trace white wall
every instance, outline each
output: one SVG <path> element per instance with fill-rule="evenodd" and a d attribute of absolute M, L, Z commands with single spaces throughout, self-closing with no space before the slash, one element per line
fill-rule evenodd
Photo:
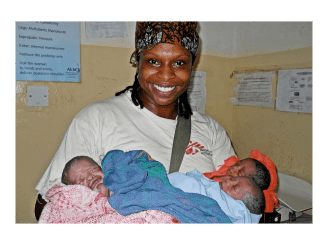
<path fill-rule="evenodd" d="M 308 47 L 312 46 L 312 22 L 199 22 L 199 31 L 201 42 L 201 47 L 202 53 L 215 56 L 232 58 L 271 53 Z M 125 22 L 128 35 L 122 38 L 97 38 L 87 39 L 85 33 L 85 22 L 81 22 L 81 44 L 90 45 L 100 45 L 116 47 L 134 47 L 134 42 L 135 22 Z"/>
<path fill-rule="evenodd" d="M 86 38 L 85 23 L 86 22 L 81 22 L 80 24 L 81 38 L 81 44 L 90 45 L 110 46 L 113 47 L 124 47 L 131 48 L 135 47 L 135 32 L 136 22 L 125 22 L 128 35 L 122 38 L 115 37 L 111 38 Z"/>

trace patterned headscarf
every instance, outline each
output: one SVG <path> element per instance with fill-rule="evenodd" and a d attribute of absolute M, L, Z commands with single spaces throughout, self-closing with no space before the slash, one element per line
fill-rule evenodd
<path fill-rule="evenodd" d="M 145 48 L 150 48 L 159 43 L 163 43 L 176 44 L 181 45 L 191 52 L 195 59 L 197 52 L 199 44 L 199 36 L 197 30 L 197 22 L 136 22 L 135 43 L 135 50 L 131 57 L 131 62 L 134 66 L 137 60 L 137 55 Z"/>

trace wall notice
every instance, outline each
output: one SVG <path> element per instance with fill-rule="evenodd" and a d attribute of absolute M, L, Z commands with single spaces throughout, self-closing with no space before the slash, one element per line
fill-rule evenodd
<path fill-rule="evenodd" d="M 193 71 L 191 77 L 191 81 L 190 85 L 188 89 L 188 95 L 189 103 L 191 107 L 192 111 L 196 111 L 202 114 L 205 114 L 206 98 L 206 72 L 204 71 Z"/>
<path fill-rule="evenodd" d="M 86 33 L 86 37 L 89 38 L 104 38 L 119 37 L 123 37 L 127 35 L 127 31 L 126 24 L 125 22 L 86 22 L 85 25 Z"/>
<path fill-rule="evenodd" d="M 16 22 L 16 80 L 39 81 L 77 82 L 80 82 L 80 39 L 79 22 Z"/>
<path fill-rule="evenodd" d="M 278 73 L 277 91 L 276 106 L 276 110 L 283 111 L 295 112 L 306 113 L 312 113 L 312 69 L 293 69 L 291 70 L 280 70 Z"/>
<path fill-rule="evenodd" d="M 234 78 L 243 78 L 239 83 L 234 86 L 234 92 L 233 105 L 246 105 L 255 106 L 270 107 L 274 107 L 274 103 L 272 95 L 272 77 L 275 77 L 275 72 L 257 72 L 259 73 L 245 74 L 236 74 Z"/>

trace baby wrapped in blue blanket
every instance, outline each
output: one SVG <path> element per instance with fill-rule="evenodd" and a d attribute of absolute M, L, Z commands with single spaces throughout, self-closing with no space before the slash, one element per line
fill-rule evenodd
<path fill-rule="evenodd" d="M 103 182 L 104 186 L 115 193 L 108 199 L 110 205 L 122 215 L 127 215 L 146 210 L 160 210 L 173 216 L 182 223 L 231 223 L 230 219 L 222 210 L 216 201 L 208 197 L 194 193 L 187 193 L 171 185 L 168 179 L 164 166 L 159 162 L 154 160 L 144 151 L 138 150 L 125 153 L 119 150 L 115 150 L 107 153 L 102 162 L 102 169 L 104 173 Z"/>

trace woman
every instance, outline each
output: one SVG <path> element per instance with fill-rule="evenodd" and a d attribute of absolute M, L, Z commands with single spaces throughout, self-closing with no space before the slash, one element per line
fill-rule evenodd
<path fill-rule="evenodd" d="M 138 22 L 136 28 L 135 43 L 136 49 L 131 58 L 131 62 L 137 69 L 133 86 L 129 86 L 124 90 L 116 94 L 114 98 L 89 105 L 76 115 L 68 129 L 59 148 L 45 173 L 35 188 L 44 199 L 47 191 L 55 184 L 60 182 L 61 174 L 66 162 L 76 156 L 86 155 L 92 158 L 100 165 L 102 159 L 108 151 L 117 149 L 125 151 L 138 150 L 145 150 L 155 159 L 161 162 L 168 171 L 170 162 L 173 140 L 178 116 L 192 117 L 191 138 L 179 172 L 186 172 L 196 169 L 202 172 L 209 172 L 216 170 L 218 166 L 223 164 L 225 159 L 235 154 L 225 130 L 212 118 L 192 111 L 187 99 L 187 89 L 190 83 L 191 72 L 197 52 L 199 41 L 196 22 Z"/>

